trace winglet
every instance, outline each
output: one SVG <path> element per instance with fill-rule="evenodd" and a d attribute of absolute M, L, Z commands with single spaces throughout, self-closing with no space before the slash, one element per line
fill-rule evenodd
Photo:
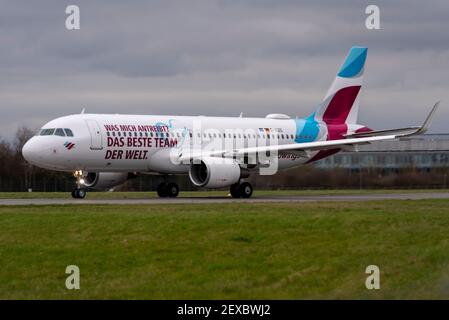
<path fill-rule="evenodd" d="M 355 138 L 368 137 L 390 135 L 394 135 L 398 138 L 403 137 L 422 134 L 426 132 L 430 125 L 432 119 L 439 105 L 440 101 L 437 101 L 421 126 L 417 126 L 402 128 L 381 130 L 371 131 L 362 132 L 349 134 L 345 135 L 346 138 Z"/>
<path fill-rule="evenodd" d="M 425 133 L 428 129 L 430 125 L 432 119 L 440 103 L 440 101 L 437 101 L 434 105 L 421 127 L 413 134 L 421 134 Z"/>

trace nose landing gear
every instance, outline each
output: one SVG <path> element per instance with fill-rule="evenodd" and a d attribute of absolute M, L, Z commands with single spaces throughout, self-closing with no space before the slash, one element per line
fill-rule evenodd
<path fill-rule="evenodd" d="M 85 177 L 85 173 L 81 170 L 76 170 L 73 175 L 77 179 L 76 183 L 76 187 L 71 193 L 72 197 L 75 199 L 83 199 L 85 198 L 87 193 L 86 189 L 82 187 L 84 185 L 85 181 L 84 182 Z"/>
<path fill-rule="evenodd" d="M 84 199 L 87 193 L 85 189 L 79 188 L 75 188 L 71 193 L 72 197 L 76 199 Z"/>

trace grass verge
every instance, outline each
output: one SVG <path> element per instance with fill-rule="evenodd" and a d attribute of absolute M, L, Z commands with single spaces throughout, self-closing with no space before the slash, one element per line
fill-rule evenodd
<path fill-rule="evenodd" d="M 0 206 L 0 299 L 57 299 L 102 298 L 147 299 L 247 299 L 359 298 L 378 299 L 449 298 L 449 200 L 428 200 L 397 201 L 302 203 L 254 203 L 110 206 L 106 205 L 78 206 L 74 205 L 54 206 Z M 65 288 L 65 267 L 72 264 L 79 266 L 81 273 L 81 290 L 70 291 Z M 370 290 L 365 289 L 365 267 L 372 264 L 379 265 L 381 272 L 381 290 Z"/>

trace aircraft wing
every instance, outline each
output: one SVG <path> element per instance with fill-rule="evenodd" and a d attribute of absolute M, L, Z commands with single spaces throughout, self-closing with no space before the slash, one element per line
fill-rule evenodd
<path fill-rule="evenodd" d="M 357 145 L 364 144 L 368 144 L 374 142 L 394 139 L 408 136 L 421 134 L 427 131 L 433 116 L 439 104 L 437 101 L 421 126 L 405 128 L 374 131 L 348 135 L 345 139 L 299 143 L 283 144 L 279 145 L 277 144 L 264 146 L 252 147 L 228 150 L 218 150 L 206 151 L 198 150 L 191 153 L 181 153 L 178 159 L 182 162 L 205 157 L 224 157 L 229 158 L 241 156 L 248 154 L 271 152 L 293 152 L 306 153 L 309 151 L 313 151 L 327 149 L 349 149 L 353 148 Z"/>

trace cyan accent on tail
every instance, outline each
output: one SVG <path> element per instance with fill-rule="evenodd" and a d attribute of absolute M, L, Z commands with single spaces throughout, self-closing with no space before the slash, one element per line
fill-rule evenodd
<path fill-rule="evenodd" d="M 345 60 L 322 102 L 315 113 L 315 120 L 324 122 L 329 125 L 332 124 L 356 124 L 357 120 L 359 105 L 359 93 L 362 86 L 364 67 L 367 55 L 367 48 L 355 46 L 351 48 Z"/>

